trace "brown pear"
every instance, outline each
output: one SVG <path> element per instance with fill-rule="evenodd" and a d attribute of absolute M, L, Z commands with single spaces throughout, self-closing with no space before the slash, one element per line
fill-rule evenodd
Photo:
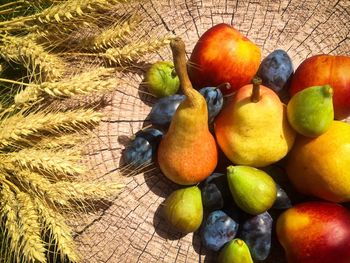
<path fill-rule="evenodd" d="M 189 185 L 196 184 L 210 175 L 214 170 L 217 164 L 218 158 L 218 152 L 216 142 L 208 127 L 208 111 L 206 102 L 204 98 L 198 91 L 193 88 L 188 76 L 186 67 L 185 44 L 180 38 L 176 38 L 171 41 L 170 46 L 173 54 L 173 58 L 176 72 L 179 77 L 181 88 L 186 98 L 178 107 L 172 119 L 169 129 L 161 141 L 158 150 L 158 162 L 161 170 L 165 176 L 174 182 L 183 185 Z"/>

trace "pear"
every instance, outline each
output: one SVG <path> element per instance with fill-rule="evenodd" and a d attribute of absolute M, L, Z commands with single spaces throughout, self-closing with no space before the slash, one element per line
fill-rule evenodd
<path fill-rule="evenodd" d="M 228 166 L 227 169 L 227 174 L 229 187 L 234 200 L 238 207 L 239 207 L 244 211 L 250 214 L 255 215 L 261 214 L 271 208 L 275 201 L 277 197 L 277 189 L 276 184 L 272 178 L 268 174 L 263 171 L 253 167 L 245 166 Z"/>
<path fill-rule="evenodd" d="M 170 45 L 173 55 L 175 69 L 180 81 L 181 88 L 186 98 L 182 102 L 177 109 L 173 117 L 167 132 L 161 141 L 158 150 L 158 163 L 161 170 L 165 176 L 174 182 L 183 185 L 189 185 L 196 184 L 208 177 L 214 170 L 217 164 L 218 158 L 218 151 L 215 139 L 209 130 L 208 123 L 208 112 L 206 100 L 198 91 L 193 88 L 188 76 L 186 67 L 185 44 L 180 38 L 176 38 L 171 41 Z"/>
<path fill-rule="evenodd" d="M 316 137 L 326 132 L 329 128 L 334 118 L 333 101 L 332 99 L 333 95 L 333 88 L 329 85 L 322 86 L 313 86 L 305 89 L 295 94 L 290 100 L 287 106 L 287 112 L 288 120 L 292 127 L 299 133 L 308 137 Z"/>
<path fill-rule="evenodd" d="M 248 247 L 244 241 L 240 239 L 237 238 L 232 240 L 226 244 L 222 250 L 220 251 L 218 261 L 220 263 L 253 263 L 253 261 Z"/>
<path fill-rule="evenodd" d="M 184 233 L 188 233 L 193 232 L 197 230 L 201 224 L 203 217 L 203 207 L 202 203 L 201 192 L 197 186 L 189 187 L 177 190 L 171 193 L 165 201 L 162 210 L 164 216 L 167 222 L 178 231 Z"/>
<path fill-rule="evenodd" d="M 180 86 L 179 79 L 175 73 L 174 66 L 172 61 L 158 61 L 152 65 L 149 69 L 146 74 L 146 80 L 148 91 L 155 96 L 159 98 L 174 95 L 178 90 Z"/>
<path fill-rule="evenodd" d="M 244 86 L 238 90 L 234 97 L 225 105 L 223 109 L 217 117 L 215 121 L 214 129 L 218 144 L 228 159 L 230 159 L 234 164 L 251 166 L 256 167 L 264 167 L 280 160 L 289 152 L 294 142 L 296 133 L 290 126 L 287 119 L 286 108 L 275 92 L 261 84 L 261 79 L 254 77 L 253 84 Z"/>

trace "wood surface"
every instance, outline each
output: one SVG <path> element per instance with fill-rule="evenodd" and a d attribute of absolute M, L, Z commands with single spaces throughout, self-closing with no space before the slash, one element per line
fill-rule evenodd
<path fill-rule="evenodd" d="M 155 165 L 148 166 L 145 173 L 119 175 L 121 164 L 120 159 L 122 151 L 129 142 L 131 136 L 144 126 L 148 125 L 147 116 L 155 99 L 145 93 L 140 84 L 143 79 L 142 71 L 139 73 L 125 73 L 125 85 L 120 85 L 110 96 L 110 104 L 104 110 L 106 117 L 96 132 L 100 138 L 90 145 L 88 158 L 93 174 L 101 180 L 118 180 L 125 184 L 125 188 L 111 204 L 102 208 L 97 215 L 71 222 L 77 232 L 75 237 L 83 262 L 89 263 L 150 262 L 190 262 L 215 262 L 216 254 L 203 249 L 198 234 L 190 234 L 183 236 L 171 230 L 158 213 L 162 202 L 177 186 L 169 182 L 159 171 Z M 139 3 L 129 8 L 136 8 L 145 14 L 146 19 L 138 26 L 148 34 L 155 33 L 159 35 L 170 33 L 182 37 L 186 43 L 188 56 L 200 35 L 215 24 L 224 22 L 232 25 L 261 47 L 264 56 L 276 49 L 285 49 L 291 57 L 295 68 L 306 58 L 312 55 L 323 53 L 338 55 L 343 54 L 350 55 L 350 0 L 325 0 L 321 1 L 309 0 L 300 1 L 286 0 L 277 1 L 259 0 L 242 1 L 234 0 L 190 1 L 178 0 L 158 1 L 152 0 Z M 274 242 L 273 252 L 266 262 L 285 262 L 282 249 Z M 171 59 L 170 49 L 166 47 L 148 58 L 148 62 Z"/>

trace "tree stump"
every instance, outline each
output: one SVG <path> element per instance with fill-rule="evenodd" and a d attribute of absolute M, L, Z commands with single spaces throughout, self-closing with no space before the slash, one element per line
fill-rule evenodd
<path fill-rule="evenodd" d="M 350 55 L 350 2 L 346 0 L 316 1 L 312 0 L 294 1 L 282 0 L 278 1 L 258 0 L 243 1 L 235 0 L 177 0 L 159 1 L 142 1 L 131 8 L 137 8 L 146 15 L 146 19 L 141 22 L 139 27 L 147 32 L 153 31 L 159 34 L 172 34 L 184 38 L 188 56 L 199 37 L 213 25 L 224 22 L 232 25 L 262 48 L 263 57 L 276 49 L 285 49 L 292 59 L 295 69 L 305 58 L 321 53 L 337 55 Z M 121 175 L 118 179 L 127 186 L 110 206 L 103 209 L 98 217 L 91 218 L 84 222 L 76 222 L 76 241 L 84 262 L 93 263 L 150 262 L 215 262 L 217 254 L 203 249 L 198 233 L 183 236 L 171 230 L 159 215 L 159 208 L 162 202 L 177 186 L 166 179 L 155 165 L 150 165 L 145 173 L 126 175 Z M 142 72 L 125 74 L 126 84 L 111 94 L 111 104 L 105 110 L 107 117 L 97 131 L 100 140 L 90 147 L 93 154 L 89 155 L 92 171 L 104 180 L 115 180 L 120 170 L 122 151 L 129 141 L 129 137 L 148 124 L 147 116 L 155 99 L 146 93 L 140 84 L 144 77 Z M 285 262 L 283 251 L 275 241 L 271 255 L 265 262 Z M 170 48 L 166 47 L 150 58 L 149 61 L 172 60 Z"/>

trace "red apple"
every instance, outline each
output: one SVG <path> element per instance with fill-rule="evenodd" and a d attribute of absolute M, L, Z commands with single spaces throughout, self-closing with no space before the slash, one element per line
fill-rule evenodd
<path fill-rule="evenodd" d="M 286 253 L 287 259 L 289 263 L 350 263 L 350 212 L 344 207 L 335 203 L 321 202 L 305 202 L 297 205 L 284 212 L 278 219 L 276 229 L 278 239 L 284 248 Z"/>
<path fill-rule="evenodd" d="M 250 83 L 257 71 L 261 60 L 261 52 L 259 47 L 257 46 L 233 27 L 227 24 L 222 23 L 211 28 L 204 33 L 196 44 L 192 52 L 189 62 L 188 69 L 190 78 L 192 83 L 197 89 L 209 86 L 217 86 L 228 81 L 231 85 L 231 88 L 227 90 L 223 88 L 222 92 L 226 94 L 234 92 L 243 86 Z"/>
<path fill-rule="evenodd" d="M 334 110 L 336 119 L 343 119 L 350 116 L 350 56 L 316 55 L 304 60 L 296 70 L 291 82 L 290 94 L 292 96 L 299 91 L 309 87 L 328 84 L 332 86 L 334 92 L 333 99 Z"/>

